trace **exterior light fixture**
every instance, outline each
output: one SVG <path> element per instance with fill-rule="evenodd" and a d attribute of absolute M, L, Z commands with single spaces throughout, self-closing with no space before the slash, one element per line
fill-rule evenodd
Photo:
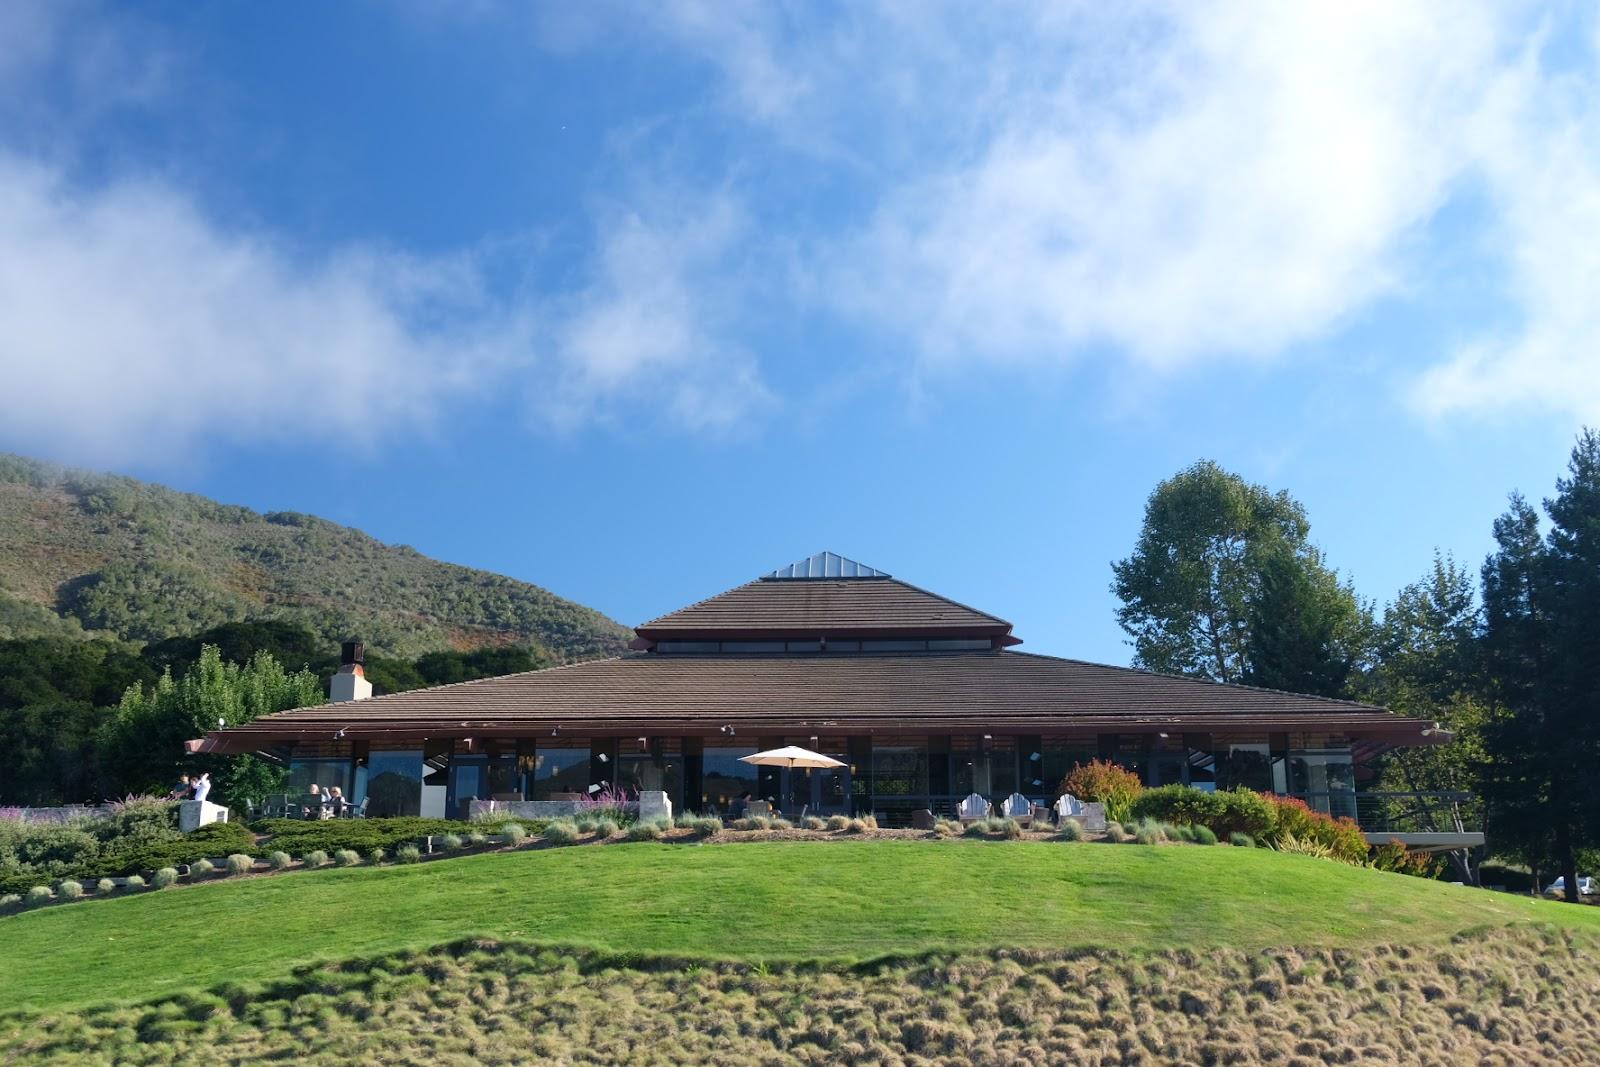
<path fill-rule="evenodd" d="M 596 757 L 601 763 L 608 762 L 608 756 L 605 752 L 596 753 Z"/>
<path fill-rule="evenodd" d="M 993 738 L 991 734 L 983 734 L 983 740 L 988 741 L 992 740 Z"/>
<path fill-rule="evenodd" d="M 648 742 L 646 737 L 641 736 L 637 740 L 640 745 L 646 745 Z"/>

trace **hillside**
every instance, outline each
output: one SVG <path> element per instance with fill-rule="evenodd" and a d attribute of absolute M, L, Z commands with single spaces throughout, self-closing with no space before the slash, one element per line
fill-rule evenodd
<path fill-rule="evenodd" d="M 357 634 L 376 652 L 407 657 L 438 649 L 535 642 L 563 661 L 614 653 L 623 647 L 631 631 L 598 613 L 528 583 L 427 558 L 408 546 L 386 545 L 357 530 L 297 512 L 265 513 L 123 477 L 72 470 L 13 455 L 0 454 L 0 639 L 47 634 L 107 633 L 139 643 L 188 634 L 222 623 L 249 618 L 287 618 L 305 623 L 330 646 Z"/>
<path fill-rule="evenodd" d="M 493 853 L 412 866 L 343 869 L 241 879 L 34 911 L 0 919 L 0 955 L 23 980 L 0 986 L 0 1059 L 163 1063 L 224 1049 L 240 1061 L 346 1062 L 379 1054 L 398 1062 L 730 1063 L 1175 1063 L 1568 1062 L 1600 1034 L 1600 980 L 1594 973 L 1600 910 L 1534 901 L 1261 850 L 1048 843 L 846 841 L 695 845 L 622 844 Z"/>

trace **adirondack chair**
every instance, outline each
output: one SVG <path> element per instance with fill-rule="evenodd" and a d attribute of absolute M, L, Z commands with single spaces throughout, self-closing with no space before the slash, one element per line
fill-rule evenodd
<path fill-rule="evenodd" d="M 977 793 L 973 793 L 963 800 L 958 807 L 958 818 L 964 826 L 988 817 L 990 810 L 990 803 L 988 799 Z"/>
<path fill-rule="evenodd" d="M 1015 820 L 1024 827 L 1030 826 L 1033 818 L 1033 807 L 1032 802 L 1019 793 L 1013 793 L 1002 802 L 1001 809 L 1001 815 Z"/>

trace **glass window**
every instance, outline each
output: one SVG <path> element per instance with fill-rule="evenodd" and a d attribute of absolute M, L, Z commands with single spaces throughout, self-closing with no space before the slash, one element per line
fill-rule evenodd
<path fill-rule="evenodd" d="M 590 783 L 590 750 L 587 740 L 551 739 L 550 743 L 539 742 L 534 757 L 535 767 L 532 786 L 534 800 L 549 800 L 554 793 L 585 794 Z"/>
<path fill-rule="evenodd" d="M 637 739 L 629 738 L 622 741 L 619 750 L 617 780 L 633 797 L 642 791 L 665 791 L 675 804 L 680 802 L 683 780 L 683 761 L 681 743 L 678 738 L 657 738 L 647 740 L 642 747 Z"/>
<path fill-rule="evenodd" d="M 655 650 L 661 653 L 714 653 L 720 650 L 719 642 L 712 641 L 699 642 L 687 641 L 664 641 L 656 643 Z"/>
<path fill-rule="evenodd" d="M 414 816 L 420 814 L 423 771 L 423 754 L 420 749 L 395 751 L 370 751 L 368 758 L 366 794 L 368 802 L 367 817 Z"/>
<path fill-rule="evenodd" d="M 925 795 L 927 791 L 928 748 L 925 738 L 897 738 L 874 741 L 872 753 L 872 787 L 874 797 Z"/>
<path fill-rule="evenodd" d="M 820 641 L 792 641 L 786 643 L 787 652 L 817 652 L 821 651 L 822 646 Z M 830 644 L 829 651 L 844 651 Z"/>
<path fill-rule="evenodd" d="M 312 784 L 316 784 L 323 792 L 337 785 L 345 797 L 352 797 L 352 759 L 340 757 L 291 759 L 285 791 L 292 796 L 307 794 Z"/>
<path fill-rule="evenodd" d="M 754 747 L 707 747 L 702 752 L 702 805 L 709 809 L 725 812 L 733 801 L 748 791 L 754 798 L 757 794 L 758 782 L 757 767 L 738 761 L 740 757 L 750 755 L 757 751 Z"/>
<path fill-rule="evenodd" d="M 1315 809 L 1338 816 L 1355 816 L 1355 790 L 1354 767 L 1351 755 L 1347 750 L 1323 750 L 1319 751 L 1289 752 L 1288 759 L 1290 789 L 1297 794 L 1302 794 L 1309 805 Z"/>
<path fill-rule="evenodd" d="M 1062 783 L 1075 766 L 1090 764 L 1098 755 L 1095 739 L 1090 737 L 1045 737 L 1042 741 L 1042 791 L 1053 796 L 1058 795 Z"/>
<path fill-rule="evenodd" d="M 926 643 L 927 649 L 931 651 L 976 650 L 987 649 L 991 648 L 991 641 L 985 638 L 975 639 L 960 638 L 958 639 L 929 639 Z"/>
<path fill-rule="evenodd" d="M 838 640 L 828 639 L 826 646 L 828 652 L 857 652 L 861 650 L 861 642 L 852 640 Z"/>
<path fill-rule="evenodd" d="M 769 653 L 785 651 L 785 643 L 781 641 L 728 641 L 722 643 L 721 651 L 731 653 Z"/>
<path fill-rule="evenodd" d="M 868 652 L 922 651 L 926 649 L 928 642 L 920 640 L 869 640 L 861 642 L 861 651 Z"/>
<path fill-rule="evenodd" d="M 1274 788 L 1273 760 L 1268 744 L 1230 744 L 1216 753 L 1216 787 L 1220 789 L 1247 788 L 1262 792 L 1281 791 Z"/>

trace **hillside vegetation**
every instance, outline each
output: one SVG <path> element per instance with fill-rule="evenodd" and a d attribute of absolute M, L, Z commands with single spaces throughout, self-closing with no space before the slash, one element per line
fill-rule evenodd
<path fill-rule="evenodd" d="M 1087 948 L 1132 951 L 1345 947 L 1439 943 L 1468 928 L 1552 923 L 1600 936 L 1600 909 L 1554 904 L 1257 849 L 974 841 L 840 841 L 700 845 L 628 843 L 494 853 L 411 866 L 342 869 L 250 878 L 24 912 L 0 919 L 0 959 L 27 981 L 0 983 L 0 1012 L 24 1007 L 58 1009 L 214 986 L 283 980 L 304 963 L 425 949 L 466 938 L 531 941 L 600 951 L 744 961 L 863 960 L 892 955 L 1020 949 L 1045 952 Z"/>
<path fill-rule="evenodd" d="M 289 619 L 308 625 L 329 647 L 355 634 L 376 651 L 406 658 L 445 648 L 464 649 L 506 643 L 534 644 L 562 661 L 616 653 L 631 636 L 625 626 L 528 583 L 427 558 L 409 547 L 385 545 L 357 530 L 295 512 L 260 513 L 124 477 L 72 470 L 0 453 L 0 638 L 102 633 L 137 642 L 157 641 L 244 619 Z"/>

